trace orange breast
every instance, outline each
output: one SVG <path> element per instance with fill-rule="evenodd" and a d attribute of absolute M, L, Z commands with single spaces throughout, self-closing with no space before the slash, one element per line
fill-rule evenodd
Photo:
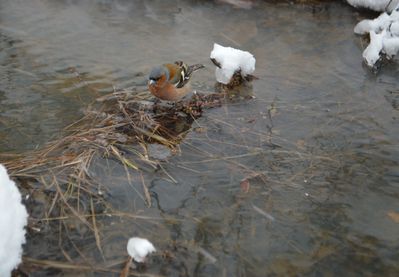
<path fill-rule="evenodd" d="M 152 94 L 157 97 L 163 100 L 170 101 L 177 101 L 179 100 L 187 94 L 190 90 L 189 86 L 188 86 L 178 89 L 174 86 L 168 83 L 166 85 L 161 88 L 157 88 L 156 86 L 149 86 L 149 89 Z"/>

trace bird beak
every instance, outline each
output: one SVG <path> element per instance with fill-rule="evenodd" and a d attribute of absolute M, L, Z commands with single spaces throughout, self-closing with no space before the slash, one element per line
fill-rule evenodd
<path fill-rule="evenodd" d="M 148 83 L 150 85 L 152 85 L 156 83 L 155 80 L 150 79 Z"/>

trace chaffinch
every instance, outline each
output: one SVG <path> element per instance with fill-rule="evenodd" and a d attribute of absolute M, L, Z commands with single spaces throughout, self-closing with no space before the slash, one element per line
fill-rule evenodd
<path fill-rule="evenodd" d="M 193 72 L 204 67 L 202 64 L 197 64 L 188 66 L 181 61 L 178 61 L 173 64 L 168 63 L 156 67 L 152 69 L 149 76 L 148 87 L 151 93 L 158 98 L 169 101 L 178 101 L 190 92 L 190 78 Z"/>

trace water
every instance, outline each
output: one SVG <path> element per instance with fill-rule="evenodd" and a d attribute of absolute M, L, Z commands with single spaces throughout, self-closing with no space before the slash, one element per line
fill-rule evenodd
<path fill-rule="evenodd" d="M 208 110 L 196 121 L 180 145 L 180 153 L 171 156 L 165 149 L 149 150 L 154 155 L 168 157 L 161 170 L 145 169 L 143 176 L 152 196 L 152 208 L 146 208 L 140 175 L 133 172 L 131 184 L 126 180 L 124 168 L 114 161 L 95 160 L 95 171 L 110 191 L 108 198 L 114 208 L 131 216 L 98 218 L 104 255 L 103 260 L 89 231 L 83 228 L 59 240 L 58 228 L 30 231 L 24 255 L 31 258 L 69 262 L 61 249 L 76 263 L 122 270 L 128 237 L 138 235 L 150 239 L 159 251 L 149 262 L 144 272 L 164 276 L 295 276 L 299 275 L 398 276 L 399 224 L 392 215 L 399 212 L 399 107 L 398 63 L 388 64 L 377 76 L 370 73 L 361 63 L 363 43 L 352 31 L 361 14 L 342 3 L 321 4 L 317 6 L 259 3 L 252 9 L 240 9 L 211 1 L 58 1 L 33 0 L 28 2 L 3 0 L 0 4 L 0 150 L 12 153 L 36 148 L 60 134 L 62 128 L 81 117 L 86 106 L 97 97 L 119 88 L 128 88 L 145 84 L 145 76 L 153 65 L 180 59 L 190 63 L 204 63 L 208 68 L 195 75 L 194 87 L 201 91 L 212 91 L 214 84 L 213 66 L 208 57 L 214 42 L 248 50 L 257 58 L 256 74 L 260 79 L 254 82 L 250 92 L 255 98 Z M 31 276 L 68 276 L 101 274 L 73 270 L 30 268 Z M 79 253 L 69 239 L 79 240 Z M 132 218 L 135 214 L 152 219 Z M 36 199 L 37 209 L 44 200 Z"/>

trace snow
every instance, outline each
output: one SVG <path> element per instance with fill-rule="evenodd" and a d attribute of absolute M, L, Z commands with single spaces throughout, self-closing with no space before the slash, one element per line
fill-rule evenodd
<path fill-rule="evenodd" d="M 211 59 L 215 59 L 220 65 L 220 69 L 219 67 L 216 68 L 215 75 L 218 82 L 225 84 L 229 83 L 234 73 L 240 71 L 242 76 L 244 77 L 254 72 L 256 60 L 251 53 L 230 47 L 224 47 L 214 42 L 214 46 L 210 56 Z"/>
<path fill-rule="evenodd" d="M 151 253 L 156 251 L 156 250 L 152 243 L 146 239 L 137 237 L 133 237 L 129 239 L 127 246 L 127 250 L 130 256 L 137 262 L 144 262 L 147 255 Z"/>
<path fill-rule="evenodd" d="M 0 164 L 0 276 L 11 276 L 11 271 L 18 266 L 21 261 L 22 249 L 22 244 L 25 243 L 25 227 L 27 223 L 27 219 L 28 215 L 25 207 L 21 202 L 21 195 L 14 182 L 10 179 L 4 166 Z"/>
<path fill-rule="evenodd" d="M 391 58 L 396 55 L 399 51 L 399 37 L 395 37 L 393 38 L 385 38 L 383 41 L 383 47 L 384 51 L 388 57 L 389 58 Z"/>
<path fill-rule="evenodd" d="M 392 59 L 399 51 L 399 2 L 395 9 L 389 14 L 385 12 L 373 20 L 366 19 L 361 21 L 355 26 L 354 31 L 357 34 L 363 35 L 369 33 L 370 37 L 370 43 L 364 51 L 363 56 L 368 66 L 373 67 L 377 61 L 381 58 L 381 54 L 385 54 L 388 59 Z"/>
<path fill-rule="evenodd" d="M 360 22 L 355 26 L 354 31 L 356 34 L 360 34 L 362 35 L 370 32 L 371 30 L 375 32 L 380 32 L 388 27 L 391 21 L 391 20 L 390 16 L 386 13 L 385 12 L 380 15 L 380 16 L 373 20 L 369 20 L 367 19 Z"/>
<path fill-rule="evenodd" d="M 390 27 L 389 28 L 390 33 L 391 31 L 392 36 L 394 36 L 398 37 L 399 35 L 399 20 L 397 21 L 392 23 Z"/>
<path fill-rule="evenodd" d="M 372 67 L 379 59 L 380 57 L 380 53 L 383 47 L 383 37 L 385 34 L 385 32 L 380 34 L 376 34 L 373 30 L 370 33 L 370 43 L 364 51 L 363 53 L 363 57 L 366 61 L 368 65 Z"/>
<path fill-rule="evenodd" d="M 353 6 L 359 8 L 367 8 L 376 11 L 387 11 L 391 12 L 396 5 L 397 7 L 397 5 L 399 1 L 397 0 L 351 0 L 347 0 L 348 3 Z"/>

